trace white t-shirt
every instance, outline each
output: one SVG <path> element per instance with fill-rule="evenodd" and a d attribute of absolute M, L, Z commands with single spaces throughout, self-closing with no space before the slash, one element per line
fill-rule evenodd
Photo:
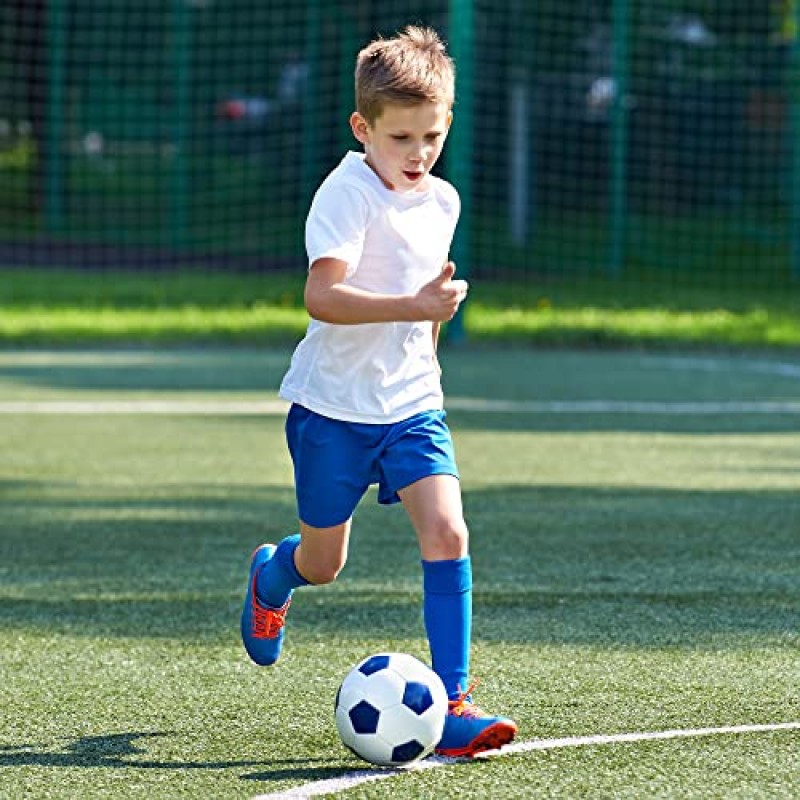
<path fill-rule="evenodd" d="M 310 268 L 319 258 L 330 257 L 347 262 L 345 284 L 383 294 L 411 294 L 436 277 L 446 263 L 461 206 L 456 190 L 446 181 L 429 175 L 427 191 L 396 192 L 388 189 L 359 153 L 349 152 L 316 191 L 306 223 L 306 245 Z M 280 389 L 280 396 L 330 418 L 359 423 L 394 423 L 423 411 L 442 409 L 443 399 L 433 344 L 431 321 L 341 325 L 312 320 L 302 341 L 298 345 Z"/>

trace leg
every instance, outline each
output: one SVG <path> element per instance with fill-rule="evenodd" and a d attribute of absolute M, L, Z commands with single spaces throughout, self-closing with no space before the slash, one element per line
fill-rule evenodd
<path fill-rule="evenodd" d="M 459 480 L 451 475 L 433 475 L 422 479 L 398 491 L 417 534 L 422 558 L 424 598 L 423 609 L 434 671 L 441 677 L 452 701 L 467 689 L 471 635 L 472 597 L 471 562 L 468 553 L 468 531 L 463 518 Z"/>
<path fill-rule="evenodd" d="M 472 607 L 472 580 L 467 528 L 463 516 L 459 481 L 452 475 L 433 475 L 416 482 L 398 492 L 417 532 L 423 559 L 424 599 L 424 614 L 434 669 L 444 682 L 450 701 L 442 738 L 437 747 L 438 754 L 456 757 L 471 757 L 483 751 L 499 748 L 513 740 L 518 728 L 511 719 L 485 714 L 472 701 L 468 684 Z"/>
<path fill-rule="evenodd" d="M 257 664 L 268 665 L 276 661 L 282 649 L 285 617 L 294 588 L 309 584 L 324 584 L 334 581 L 346 561 L 352 513 L 369 485 L 372 458 L 365 454 L 364 432 L 352 425 L 320 416 L 300 406 L 293 405 L 287 418 L 286 435 L 294 466 L 300 533 L 287 537 L 277 546 L 264 544 L 256 550 L 251 561 L 250 578 L 241 620 L 242 639 L 248 654 Z"/>
<path fill-rule="evenodd" d="M 298 572 L 311 584 L 320 585 L 333 582 L 346 563 L 352 519 L 348 519 L 345 523 L 327 528 L 316 528 L 300 522 L 300 542 L 295 552 L 295 565 Z"/>
<path fill-rule="evenodd" d="M 438 474 L 421 479 L 398 491 L 399 495 L 415 529 L 418 539 L 422 558 L 427 561 L 435 561 L 465 558 L 468 554 L 468 531 L 463 514 L 459 480 L 454 475 Z"/>
<path fill-rule="evenodd" d="M 339 525 L 327 528 L 316 528 L 300 523 L 301 534 L 285 537 L 277 547 L 269 544 L 258 547 L 252 557 L 248 590 L 241 618 L 241 629 L 244 646 L 253 661 L 263 666 L 274 664 L 280 655 L 283 643 L 285 618 L 294 589 L 302 585 L 331 583 L 335 579 L 346 560 L 350 526 L 350 520 Z"/>
<path fill-rule="evenodd" d="M 260 567 L 256 580 L 256 592 L 258 599 L 270 607 L 278 608 L 284 605 L 289 598 L 293 589 L 306 584 L 320 585 L 331 583 L 342 569 L 346 560 L 351 520 L 340 525 L 324 528 L 315 528 L 300 521 L 300 534 L 287 537 L 278 546 L 273 557 L 268 560 Z"/>

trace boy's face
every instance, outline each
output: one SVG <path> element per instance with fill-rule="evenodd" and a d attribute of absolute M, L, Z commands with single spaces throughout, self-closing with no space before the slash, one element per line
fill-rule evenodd
<path fill-rule="evenodd" d="M 367 163 L 378 175 L 388 188 L 403 192 L 425 190 L 428 174 L 440 156 L 452 117 L 448 104 L 426 102 L 415 105 L 388 104 L 371 126 L 359 112 L 354 112 L 350 120 L 354 136 L 364 147 Z"/>

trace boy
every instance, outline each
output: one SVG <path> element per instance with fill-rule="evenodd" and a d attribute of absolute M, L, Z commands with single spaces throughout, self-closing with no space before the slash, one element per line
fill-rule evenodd
<path fill-rule="evenodd" d="M 331 583 L 345 564 L 353 511 L 371 483 L 379 483 L 379 503 L 403 502 L 417 535 L 422 559 L 424 620 L 435 672 L 443 679 L 451 703 L 437 753 L 468 757 L 511 741 L 518 730 L 512 720 L 483 713 L 472 701 L 468 679 L 471 626 L 471 565 L 452 441 L 445 419 L 436 350 L 439 325 L 453 316 L 467 293 L 467 283 L 453 278 L 455 267 L 447 258 L 460 208 L 456 189 L 429 173 L 440 154 L 452 119 L 454 67 L 435 31 L 411 26 L 395 38 L 375 41 L 358 54 L 356 73 L 356 110 L 350 117 L 351 128 L 365 153 L 350 152 L 318 188 L 305 225 L 309 265 L 304 301 L 312 319 L 281 386 L 280 395 L 292 403 L 285 429 L 294 467 L 300 532 L 275 545 L 261 545 L 252 556 L 248 589 L 241 620 L 243 642 L 250 657 L 261 666 L 276 662 L 282 647 L 285 617 L 295 587 Z"/>

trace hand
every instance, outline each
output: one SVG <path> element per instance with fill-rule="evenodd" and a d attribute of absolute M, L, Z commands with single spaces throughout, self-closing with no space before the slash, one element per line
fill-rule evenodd
<path fill-rule="evenodd" d="M 468 283 L 463 280 L 452 280 L 455 270 L 454 262 L 448 261 L 444 266 L 440 275 L 421 288 L 417 293 L 416 298 L 422 319 L 438 322 L 448 321 L 454 316 L 468 292 Z"/>

